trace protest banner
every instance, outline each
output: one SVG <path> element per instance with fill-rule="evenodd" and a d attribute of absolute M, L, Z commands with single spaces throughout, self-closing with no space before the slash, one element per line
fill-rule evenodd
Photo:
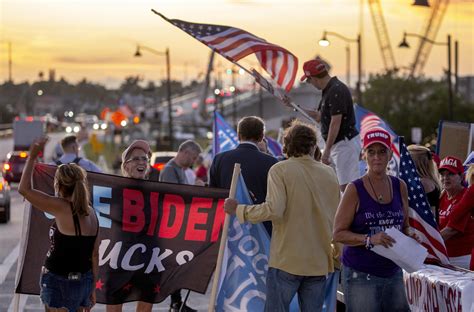
<path fill-rule="evenodd" d="M 87 172 L 92 204 L 98 217 L 100 226 L 99 269 L 98 279 L 95 286 L 98 303 L 115 304 L 133 301 L 160 302 L 177 289 L 188 289 L 204 294 L 216 264 L 219 236 L 224 218 L 223 204 L 229 190 L 165 183 L 160 183 L 96 173 Z M 39 294 L 39 280 L 41 268 L 50 244 L 48 238 L 49 227 L 53 221 L 51 216 L 33 208 L 29 217 L 24 256 L 19 259 L 21 268 L 15 293 L 30 294 Z M 33 176 L 33 184 L 35 188 L 54 196 L 53 181 L 56 167 L 42 164 L 37 164 Z"/>
<path fill-rule="evenodd" d="M 458 271 L 433 265 L 426 265 L 425 268 L 410 274 L 404 271 L 404 281 L 408 302 L 412 311 L 425 311 L 429 312 L 442 311 L 474 311 L 474 272 L 470 271 Z"/>

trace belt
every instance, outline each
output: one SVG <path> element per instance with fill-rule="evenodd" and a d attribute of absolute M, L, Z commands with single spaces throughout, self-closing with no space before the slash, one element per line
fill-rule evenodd
<path fill-rule="evenodd" d="M 68 279 L 69 280 L 80 280 L 82 276 L 82 273 L 80 272 L 69 272 L 65 274 L 58 274 L 50 271 L 50 270 L 43 266 L 41 269 L 41 273 L 44 274 L 51 273 Z"/>

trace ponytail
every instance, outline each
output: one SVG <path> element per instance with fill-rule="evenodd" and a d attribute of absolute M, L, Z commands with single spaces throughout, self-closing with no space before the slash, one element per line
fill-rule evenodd
<path fill-rule="evenodd" d="M 89 204 L 90 194 L 89 194 L 86 176 L 86 171 L 76 164 L 74 163 L 60 165 L 57 170 L 55 176 L 55 190 L 63 197 L 71 197 L 72 211 L 74 215 L 83 216 L 89 215 Z"/>
<path fill-rule="evenodd" d="M 76 182 L 71 198 L 73 209 L 73 214 L 80 216 L 89 216 L 89 193 L 87 184 L 86 180 Z"/>

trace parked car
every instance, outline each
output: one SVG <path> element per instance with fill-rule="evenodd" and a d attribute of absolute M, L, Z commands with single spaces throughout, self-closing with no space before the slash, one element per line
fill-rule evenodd
<path fill-rule="evenodd" d="M 8 181 L 7 182 L 0 172 L 0 223 L 7 223 L 10 219 L 10 187 Z"/>
<path fill-rule="evenodd" d="M 171 151 L 161 151 L 159 152 L 153 152 L 150 161 L 151 166 L 159 171 L 161 171 L 164 167 L 168 161 L 177 155 L 177 152 Z"/>
<path fill-rule="evenodd" d="M 24 151 L 13 151 L 7 154 L 6 161 L 3 165 L 3 176 L 9 183 L 14 182 L 19 182 L 28 156 L 28 152 Z"/>

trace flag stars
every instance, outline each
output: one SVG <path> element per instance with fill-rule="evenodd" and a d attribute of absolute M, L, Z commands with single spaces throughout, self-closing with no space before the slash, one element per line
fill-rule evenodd
<path fill-rule="evenodd" d="M 95 289 L 102 290 L 103 290 L 104 283 L 103 283 L 101 279 L 98 279 L 95 286 Z"/>
<path fill-rule="evenodd" d="M 160 293 L 161 289 L 159 284 L 155 284 L 157 285 L 155 286 L 153 291 L 156 293 Z"/>

